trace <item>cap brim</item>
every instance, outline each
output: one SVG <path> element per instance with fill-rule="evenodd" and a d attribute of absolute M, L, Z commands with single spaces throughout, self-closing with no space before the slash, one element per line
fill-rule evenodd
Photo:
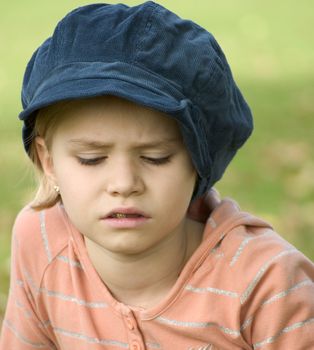
<path fill-rule="evenodd" d="M 108 63 L 91 62 L 93 63 L 74 63 L 65 67 L 60 67 L 52 72 L 53 73 L 41 86 L 37 88 L 24 110 L 20 113 L 19 118 L 25 121 L 30 118 L 37 110 L 61 101 L 76 99 L 89 98 L 104 95 L 114 95 L 131 101 L 136 103 L 162 111 L 166 113 L 174 113 L 186 107 L 186 98 L 180 91 L 157 76 L 138 67 L 122 62 Z M 66 78 L 71 76 L 71 80 Z"/>

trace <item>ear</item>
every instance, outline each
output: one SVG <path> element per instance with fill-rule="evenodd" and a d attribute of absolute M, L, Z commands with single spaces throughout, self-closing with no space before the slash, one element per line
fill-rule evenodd
<path fill-rule="evenodd" d="M 45 175 L 51 180 L 54 182 L 56 180 L 54 172 L 53 161 L 52 156 L 48 149 L 44 140 L 42 137 L 37 136 L 35 139 L 36 150 L 43 170 Z"/>

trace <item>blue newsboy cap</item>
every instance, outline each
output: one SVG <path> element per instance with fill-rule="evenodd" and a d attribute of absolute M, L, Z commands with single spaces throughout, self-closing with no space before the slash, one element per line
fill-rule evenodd
<path fill-rule="evenodd" d="M 92 97 L 103 95 L 114 95 L 166 113 L 178 122 L 183 138 L 199 176 L 198 188 L 195 197 L 200 196 L 221 178 L 230 161 L 252 132 L 252 116 L 249 108 L 233 79 L 230 68 L 220 47 L 212 35 L 204 29 L 191 21 L 182 19 L 159 4 L 149 1 L 140 5 L 132 7 L 121 4 L 92 4 L 75 9 L 59 22 L 52 36 L 45 41 L 33 55 L 26 69 L 22 90 L 22 100 L 23 110 L 18 117 L 24 121 L 23 132 L 24 145 L 27 152 L 34 136 L 33 129 L 37 110 L 60 101 Z"/>

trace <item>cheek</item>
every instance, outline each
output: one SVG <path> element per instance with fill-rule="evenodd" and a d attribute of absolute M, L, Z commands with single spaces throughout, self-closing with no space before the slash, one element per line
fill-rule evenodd
<path fill-rule="evenodd" d="M 180 214 L 184 215 L 190 203 L 192 197 L 196 182 L 197 178 L 197 174 L 189 161 L 184 167 L 180 167 L 180 170 L 168 175 L 170 176 L 164 181 L 163 193 L 164 195 L 164 204 L 170 211 L 176 212 L 179 216 Z"/>
<path fill-rule="evenodd" d="M 192 163 L 192 162 L 188 156 L 186 156 L 186 158 L 184 170 L 182 173 L 182 182 L 185 183 L 184 189 L 185 187 L 187 191 L 187 192 L 191 192 L 191 196 L 193 192 L 197 182 L 198 176 L 196 171 Z"/>
<path fill-rule="evenodd" d="M 183 182 L 182 179 L 173 178 L 170 185 L 164 193 L 163 198 L 160 198 L 159 217 L 159 223 L 158 227 L 160 228 L 161 232 L 167 232 L 172 231 L 183 225 L 187 217 L 187 213 L 193 193 L 194 185 L 193 177 L 190 176 L 188 179 L 186 177 Z M 189 180 L 187 185 L 187 180 Z"/>
<path fill-rule="evenodd" d="M 187 195 L 189 192 L 193 191 L 197 178 L 197 174 L 188 155 L 184 153 L 180 157 L 176 165 L 172 169 L 172 173 L 169 174 L 169 184 L 170 188 L 178 192 L 178 195 L 181 196 Z"/>
<path fill-rule="evenodd" d="M 92 190 L 92 186 L 96 182 L 88 180 L 88 179 L 84 172 L 80 171 L 79 170 L 76 164 L 70 161 L 60 160 L 55 163 L 55 170 L 56 180 L 60 189 L 63 202 L 69 204 L 74 207 L 79 206 L 83 199 L 88 197 L 88 193 Z"/>

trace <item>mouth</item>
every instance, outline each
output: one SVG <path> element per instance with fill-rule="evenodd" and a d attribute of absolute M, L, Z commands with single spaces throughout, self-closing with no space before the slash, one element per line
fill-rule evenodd
<path fill-rule="evenodd" d="M 131 214 L 119 213 L 115 213 L 106 217 L 107 218 L 123 219 L 128 218 L 139 218 L 144 217 L 143 215 L 139 214 Z"/>
<path fill-rule="evenodd" d="M 151 218 L 146 213 L 135 208 L 116 208 L 109 212 L 104 218 L 105 219 L 130 219 L 147 218 Z"/>
<path fill-rule="evenodd" d="M 151 218 L 149 215 L 141 211 L 136 208 L 116 208 L 108 213 L 103 219 L 106 224 L 114 229 L 136 229 L 149 222 Z"/>

